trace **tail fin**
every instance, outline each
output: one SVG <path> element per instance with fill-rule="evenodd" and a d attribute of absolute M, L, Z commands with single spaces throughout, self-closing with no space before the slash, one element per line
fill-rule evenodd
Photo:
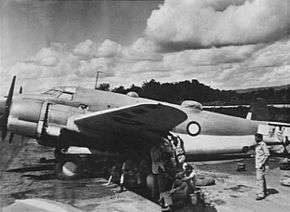
<path fill-rule="evenodd" d="M 247 119 L 262 121 L 266 121 L 270 119 L 270 116 L 269 111 L 267 106 L 267 102 L 263 99 L 261 98 L 257 98 L 256 101 L 251 104 L 251 107 L 249 112 L 247 116 Z"/>

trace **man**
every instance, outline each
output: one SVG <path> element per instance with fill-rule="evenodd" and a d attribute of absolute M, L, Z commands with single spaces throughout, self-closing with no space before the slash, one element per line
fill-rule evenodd
<path fill-rule="evenodd" d="M 257 191 L 257 195 L 256 200 L 261 200 L 265 198 L 267 193 L 267 190 L 265 176 L 266 166 L 270 154 L 268 149 L 267 146 L 263 140 L 263 135 L 258 133 L 256 133 L 255 136 L 255 140 L 257 144 L 256 143 L 255 150 L 255 165 L 256 171 Z"/>
<path fill-rule="evenodd" d="M 159 198 L 160 191 L 163 183 L 162 180 L 162 173 L 165 172 L 164 161 L 163 163 L 162 156 L 162 150 L 160 147 L 160 145 L 156 145 L 152 147 L 150 151 L 152 166 L 153 182 L 152 195 L 153 199 L 158 200 Z"/>
<path fill-rule="evenodd" d="M 118 170 L 117 166 L 115 165 L 111 168 L 110 172 L 110 176 L 107 183 L 104 185 L 108 185 L 106 186 L 110 185 L 111 182 L 117 182 L 118 180 L 119 178 L 120 180 L 120 172 Z"/>
<path fill-rule="evenodd" d="M 177 165 L 178 168 L 182 169 L 183 164 L 185 160 L 185 155 L 184 144 L 181 138 L 178 136 L 171 135 L 172 146 L 174 151 L 175 156 Z"/>
<path fill-rule="evenodd" d="M 174 182 L 171 190 L 170 191 L 171 196 L 172 194 L 173 202 L 179 202 L 179 201 L 183 202 L 187 199 L 188 195 L 188 186 L 186 182 L 182 181 L 183 175 L 182 173 L 178 173 Z"/>
<path fill-rule="evenodd" d="M 136 167 L 134 167 L 133 161 L 129 160 L 127 160 L 123 162 L 121 170 L 120 183 L 120 188 L 119 192 L 121 192 L 126 191 L 125 184 L 130 184 L 129 181 L 129 177 L 135 174 L 133 173 L 136 171 Z"/>
<path fill-rule="evenodd" d="M 193 193 L 195 191 L 196 187 L 196 172 L 194 168 L 190 164 L 186 163 L 184 163 L 183 166 L 183 176 L 182 181 L 186 182 L 188 185 L 188 191 L 189 193 Z"/>

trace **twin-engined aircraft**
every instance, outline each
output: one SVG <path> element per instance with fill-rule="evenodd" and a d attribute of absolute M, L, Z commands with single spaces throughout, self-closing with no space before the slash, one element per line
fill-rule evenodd
<path fill-rule="evenodd" d="M 256 121 L 220 114 L 203 110 L 200 103 L 189 100 L 185 101 L 180 105 L 172 104 L 138 97 L 137 93 L 131 92 L 126 95 L 105 91 L 88 89 L 68 86 L 58 87 L 39 94 L 21 94 L 13 95 L 16 76 L 14 77 L 7 98 L 0 104 L 2 140 L 6 137 L 8 132 L 34 138 L 42 145 L 55 148 L 56 152 L 71 147 L 85 147 L 96 152 L 101 155 L 120 154 L 125 153 L 135 155 L 141 155 L 160 141 L 161 137 L 165 136 L 170 132 L 179 136 L 184 142 L 185 151 L 187 155 L 214 155 L 232 153 L 240 153 L 249 149 L 255 143 L 253 135 L 257 132 L 259 124 L 267 125 L 267 122 Z M 290 124 L 281 124 L 287 128 Z"/>

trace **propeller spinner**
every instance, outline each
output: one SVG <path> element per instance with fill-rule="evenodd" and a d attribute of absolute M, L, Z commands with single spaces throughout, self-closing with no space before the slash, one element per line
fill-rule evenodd
<path fill-rule="evenodd" d="M 2 134 L 2 140 L 4 140 L 6 138 L 7 134 L 7 127 L 8 119 L 12 102 L 13 94 L 15 85 L 16 77 L 17 76 L 13 76 L 13 78 L 9 91 L 5 104 L 5 109 L 0 121 L 0 123 Z"/>

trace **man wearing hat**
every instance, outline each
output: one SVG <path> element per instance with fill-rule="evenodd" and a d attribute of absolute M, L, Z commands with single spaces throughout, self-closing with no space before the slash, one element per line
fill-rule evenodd
<path fill-rule="evenodd" d="M 255 136 L 255 140 L 257 144 L 256 143 L 255 150 L 255 163 L 256 173 L 257 191 L 257 195 L 256 200 L 261 200 L 265 198 L 267 193 L 266 181 L 265 177 L 266 165 L 268 161 L 270 154 L 268 149 L 267 146 L 263 140 L 263 135 L 258 133 L 256 133 Z"/>

